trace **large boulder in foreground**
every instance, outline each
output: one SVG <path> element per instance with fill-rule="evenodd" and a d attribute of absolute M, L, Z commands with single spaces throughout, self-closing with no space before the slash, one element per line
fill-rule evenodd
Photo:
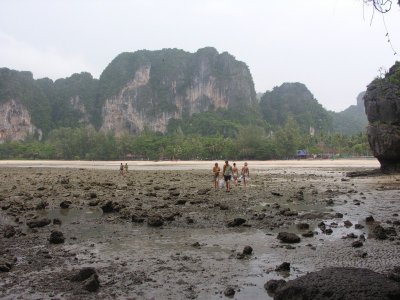
<path fill-rule="evenodd" d="M 364 99 L 365 110 L 368 118 L 369 124 L 367 128 L 368 140 L 374 156 L 380 161 L 382 171 L 400 171 L 400 62 L 396 62 L 390 69 L 384 78 L 376 79 L 369 84 Z"/>
<path fill-rule="evenodd" d="M 358 268 L 327 268 L 317 272 L 313 272 L 293 280 L 289 281 L 285 284 L 277 289 L 273 299 L 278 300 L 301 300 L 310 299 L 349 300 L 360 299 L 371 300 L 400 299 L 400 284 L 393 280 L 389 279 L 385 276 L 368 269 Z"/>

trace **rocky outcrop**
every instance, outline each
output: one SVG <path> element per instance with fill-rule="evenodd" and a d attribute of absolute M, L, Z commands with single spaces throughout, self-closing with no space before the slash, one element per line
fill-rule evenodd
<path fill-rule="evenodd" d="M 364 98 L 365 104 L 365 108 L 369 123 L 367 128 L 368 140 L 374 155 L 379 161 L 383 171 L 400 171 L 400 64 L 398 61 L 389 71 L 384 78 L 374 80 L 368 87 Z"/>
<path fill-rule="evenodd" d="M 301 299 L 328 299 L 332 300 L 359 299 L 374 299 L 379 300 L 388 299 L 400 299 L 400 286 L 396 281 L 389 279 L 385 276 L 367 269 L 357 268 L 341 268 L 327 268 L 317 272 L 312 272 L 279 286 L 275 292 L 274 299 L 278 300 Z"/>
<path fill-rule="evenodd" d="M 32 124 L 30 115 L 26 107 L 17 101 L 13 99 L 4 103 L 0 104 L 0 141 L 13 141 L 24 140 L 28 136 L 37 133 L 41 140 L 41 130 L 38 129 Z"/>

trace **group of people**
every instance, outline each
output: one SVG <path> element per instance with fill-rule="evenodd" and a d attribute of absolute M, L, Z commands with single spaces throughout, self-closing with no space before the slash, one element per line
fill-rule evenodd
<path fill-rule="evenodd" d="M 226 192 L 230 192 L 230 187 L 231 189 L 230 183 L 233 178 L 234 185 L 237 186 L 239 178 L 239 171 L 235 163 L 234 162 L 232 167 L 227 160 L 225 163 L 222 172 L 226 190 Z M 246 161 L 241 169 L 240 174 L 240 175 L 243 182 L 243 186 L 246 188 L 248 180 L 249 180 L 249 170 L 247 162 Z M 218 187 L 220 178 L 221 170 L 217 162 L 214 166 L 213 169 L 213 178 L 214 188 L 217 189 Z"/>

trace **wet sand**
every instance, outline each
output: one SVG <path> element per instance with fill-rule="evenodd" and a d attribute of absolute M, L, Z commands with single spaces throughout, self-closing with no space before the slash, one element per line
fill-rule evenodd
<path fill-rule="evenodd" d="M 372 169 L 378 166 L 376 160 L 358 161 L 306 161 L 250 162 L 251 185 L 245 190 L 241 184 L 228 193 L 211 188 L 210 162 L 129 162 L 130 172 L 124 177 L 118 175 L 118 162 L 0 162 L 0 256 L 1 260 L 16 261 L 8 272 L 0 272 L 0 299 L 29 298 L 80 299 L 224 299 L 224 289 L 229 286 L 235 290 L 235 299 L 270 299 L 263 285 L 270 279 L 289 279 L 329 266 L 348 266 L 365 267 L 384 274 L 390 269 L 400 264 L 400 240 L 396 234 L 384 240 L 377 240 L 372 233 L 374 226 L 393 227 L 394 233 L 399 231 L 400 175 L 349 178 L 345 177 L 347 171 Z M 80 269 L 89 266 L 96 267 L 101 286 L 97 292 L 87 292 L 80 283 L 68 279 Z M 299 244 L 281 243 L 277 238 L 278 232 L 292 232 L 302 238 Z M 61 220 L 61 225 L 51 224 L 38 228 L 28 228 L 27 222 L 44 218 Z M 51 244 L 48 240 L 53 230 L 61 231 L 66 239 L 63 244 Z M 291 262 L 290 272 L 279 272 L 274 269 L 283 262 Z M 4 236 L 6 225 L 12 225 L 16 231 L 15 235 L 8 238 Z M 247 244 L 253 248 L 253 255 L 239 255 Z M 363 234 L 366 239 L 360 248 L 351 247 L 353 242 L 360 239 Z M 153 227 L 148 224 L 155 220 L 163 221 L 161 227 Z M 239 226 L 231 226 L 238 217 L 246 221 Z M 372 214 L 376 222 L 366 224 L 365 219 Z M 299 229 L 297 223 L 307 223 L 310 229 Z M 313 231 L 313 237 L 301 237 L 307 231 Z M 318 226 L 321 222 L 325 222 L 327 230 L 323 231 Z M 69 200 L 69 209 L 59 206 Z M 342 238 L 353 233 L 357 238 Z M 356 229 L 355 224 L 359 224 L 364 228 Z M 350 220 L 351 225 L 344 226 Z"/>

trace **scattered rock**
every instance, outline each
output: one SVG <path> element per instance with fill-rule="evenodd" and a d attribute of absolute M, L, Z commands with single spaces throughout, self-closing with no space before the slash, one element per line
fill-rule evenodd
<path fill-rule="evenodd" d="M 42 210 L 44 209 L 49 205 L 47 201 L 43 200 L 41 200 L 36 206 L 36 210 Z"/>
<path fill-rule="evenodd" d="M 235 294 L 235 290 L 231 287 L 227 287 L 224 291 L 224 295 L 227 297 L 233 297 Z"/>
<path fill-rule="evenodd" d="M 64 243 L 65 238 L 64 237 L 62 232 L 58 231 L 52 231 L 50 235 L 49 242 L 52 244 L 57 244 Z"/>
<path fill-rule="evenodd" d="M 111 213 L 117 211 L 119 211 L 119 208 L 118 203 L 111 201 L 106 201 L 101 207 L 103 213 Z"/>
<path fill-rule="evenodd" d="M 247 245 L 248 246 L 245 246 L 242 252 L 244 255 L 251 255 L 253 251 L 252 247 Z"/>
<path fill-rule="evenodd" d="M 264 284 L 264 287 L 269 293 L 274 294 L 276 290 L 283 286 L 286 282 L 285 280 L 281 279 L 279 280 L 270 280 Z"/>
<path fill-rule="evenodd" d="M 97 274 L 92 274 L 91 276 L 84 281 L 83 281 L 82 285 L 84 289 L 90 292 L 95 292 L 99 289 L 100 285 L 100 283 L 99 278 Z"/>
<path fill-rule="evenodd" d="M 363 242 L 359 240 L 355 241 L 350 245 L 354 248 L 358 248 L 363 246 Z"/>
<path fill-rule="evenodd" d="M 13 237 L 16 233 L 16 232 L 15 228 L 11 225 L 5 225 L 3 230 L 4 232 L 4 234 L 3 234 L 5 238 L 9 238 Z"/>
<path fill-rule="evenodd" d="M 300 241 L 300 237 L 293 233 L 283 232 L 279 232 L 281 233 L 278 233 L 277 239 L 284 243 L 299 243 Z"/>
<path fill-rule="evenodd" d="M 337 213 L 333 216 L 336 218 L 343 218 L 343 214 L 341 213 Z"/>
<path fill-rule="evenodd" d="M 96 269 L 92 267 L 84 267 L 76 274 L 71 277 L 70 280 L 73 281 L 81 282 L 87 279 L 91 276 L 95 274 L 97 274 Z"/>
<path fill-rule="evenodd" d="M 204 195 L 208 193 L 211 189 L 209 188 L 203 188 L 205 189 L 201 189 L 197 191 L 197 194 L 200 195 Z"/>
<path fill-rule="evenodd" d="M 275 196 L 279 196 L 279 197 L 283 196 L 281 193 L 277 192 L 271 191 L 271 194 Z"/>
<path fill-rule="evenodd" d="M 344 222 L 344 226 L 347 227 L 351 227 L 353 224 L 351 221 L 347 220 L 345 221 Z"/>
<path fill-rule="evenodd" d="M 366 258 L 367 256 L 367 252 L 361 250 L 357 250 L 354 255 L 356 257 L 362 258 Z"/>
<path fill-rule="evenodd" d="M 46 218 L 42 218 L 44 219 L 32 220 L 27 222 L 27 226 L 30 228 L 44 227 L 45 226 L 50 224 L 51 222 L 51 220 Z"/>
<path fill-rule="evenodd" d="M 331 228 L 327 228 L 326 230 L 325 228 L 324 234 L 325 234 L 329 235 L 333 233 L 333 230 Z"/>
<path fill-rule="evenodd" d="M 151 227 L 159 227 L 163 225 L 164 223 L 163 218 L 159 215 L 155 215 L 153 216 L 149 216 L 147 221 L 147 225 Z"/>
<path fill-rule="evenodd" d="M 56 225 L 61 225 L 62 223 L 62 221 L 58 218 L 54 218 L 53 220 L 53 224 Z"/>
<path fill-rule="evenodd" d="M 313 237 L 314 235 L 313 231 L 307 231 L 306 233 L 300 234 L 304 237 Z"/>
<path fill-rule="evenodd" d="M 385 230 L 382 226 L 378 225 L 374 227 L 373 231 L 373 235 L 374 235 L 376 239 L 383 240 L 387 239 L 387 235 Z"/>
<path fill-rule="evenodd" d="M 373 217 L 374 216 L 368 216 L 368 218 L 367 216 L 365 220 L 366 222 L 367 223 L 373 223 L 375 221 Z"/>
<path fill-rule="evenodd" d="M 283 262 L 283 263 L 275 268 L 275 271 L 290 271 L 290 263 L 288 262 Z"/>
<path fill-rule="evenodd" d="M 69 208 L 72 203 L 72 202 L 68 200 L 65 200 L 61 202 L 60 205 L 61 208 L 65 209 Z"/>
<path fill-rule="evenodd" d="M 355 229 L 359 230 L 364 228 L 364 226 L 360 224 L 355 224 Z"/>
<path fill-rule="evenodd" d="M 8 260 L 4 258 L 0 258 L 0 272 L 9 272 L 16 261 L 16 258 L 15 258 L 12 260 Z"/>
<path fill-rule="evenodd" d="M 245 219 L 241 218 L 235 218 L 235 219 L 227 223 L 227 227 L 236 227 L 241 225 L 245 223 L 246 221 Z"/>
<path fill-rule="evenodd" d="M 180 199 L 176 201 L 175 204 L 176 205 L 185 205 L 187 201 L 188 200 L 182 199 Z"/>

